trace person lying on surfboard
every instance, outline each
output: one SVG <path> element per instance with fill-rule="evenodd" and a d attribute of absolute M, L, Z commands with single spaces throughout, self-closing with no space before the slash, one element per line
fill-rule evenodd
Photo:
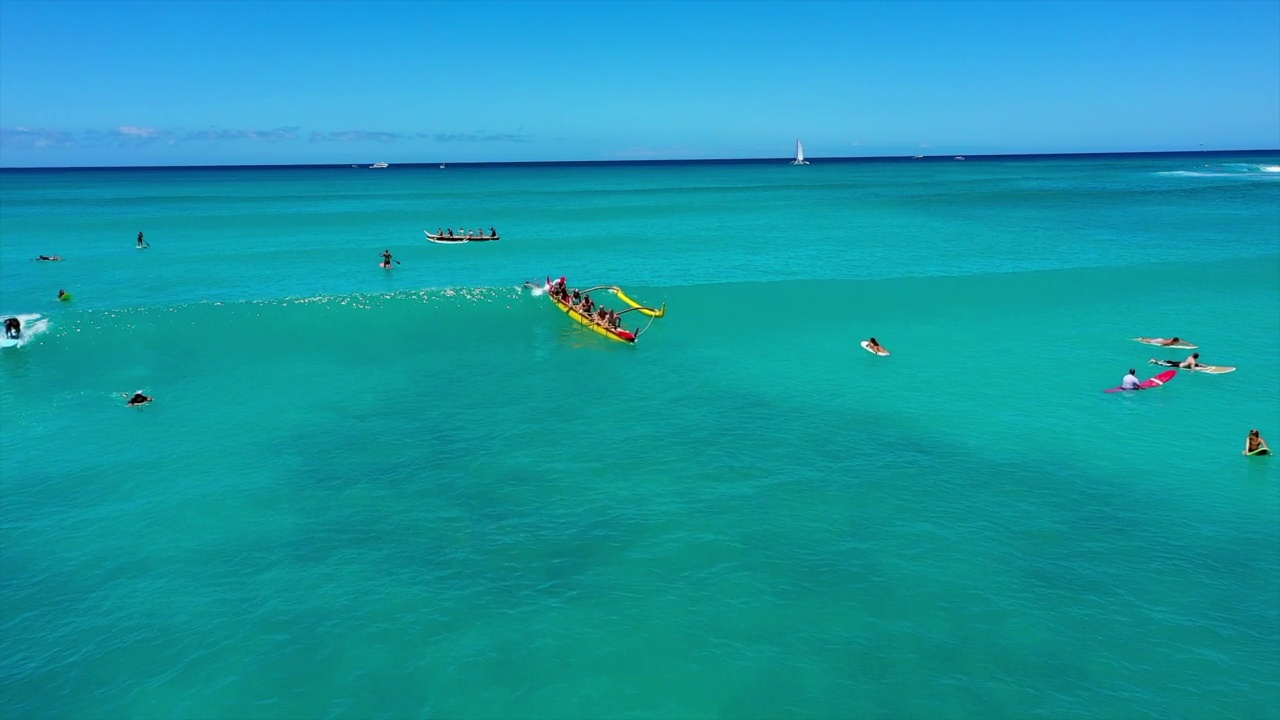
<path fill-rule="evenodd" d="M 868 349 L 873 352 L 879 354 L 889 352 L 884 347 L 883 348 L 873 336 L 867 341 L 868 345 Z"/>
<path fill-rule="evenodd" d="M 1202 365 L 1198 361 L 1199 353 L 1195 352 L 1185 359 L 1180 361 L 1176 360 L 1162 360 L 1150 359 L 1148 364 L 1194 370 Z"/>
<path fill-rule="evenodd" d="M 1247 456 L 1252 455 L 1268 455 L 1272 453 L 1265 441 L 1260 435 L 1258 429 L 1252 429 L 1247 436 L 1246 447 L 1242 454 Z"/>
<path fill-rule="evenodd" d="M 144 394 L 139 390 L 130 397 L 126 404 L 129 406 L 138 406 L 146 404 L 152 401 L 153 398 Z"/>
<path fill-rule="evenodd" d="M 63 260 L 59 255 L 48 256 L 41 254 L 35 259 L 38 261 L 49 261 L 54 262 Z"/>
<path fill-rule="evenodd" d="M 1152 345 L 1163 347 L 1180 347 L 1191 348 L 1196 347 L 1196 343 L 1186 341 L 1177 336 L 1167 339 L 1160 337 L 1135 337 L 1134 340 Z"/>

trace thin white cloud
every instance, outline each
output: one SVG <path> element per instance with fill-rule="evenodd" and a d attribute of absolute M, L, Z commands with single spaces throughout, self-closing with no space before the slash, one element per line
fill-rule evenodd
<path fill-rule="evenodd" d="M 213 143 L 245 141 L 259 143 L 276 143 L 293 141 L 305 138 L 311 142 L 332 142 L 355 143 L 364 142 L 391 143 L 403 140 L 429 140 L 440 143 L 526 143 L 534 140 L 534 136 L 521 133 L 488 133 L 482 130 L 466 133 L 402 133 L 381 131 L 353 130 L 304 133 L 299 126 L 286 126 L 265 130 L 230 128 L 213 128 L 197 130 L 169 129 L 129 125 L 123 125 L 107 130 L 87 130 L 77 133 L 55 129 L 18 127 L 0 129 L 0 146 L 14 148 L 91 147 L 114 146 L 144 146 L 160 142 L 169 146 L 192 142 Z"/>
<path fill-rule="evenodd" d="M 120 136 L 130 138 L 134 138 L 147 140 L 163 138 L 168 136 L 171 132 L 154 128 L 131 126 L 119 126 L 115 132 Z"/>
<path fill-rule="evenodd" d="M 385 143 L 393 142 L 407 137 L 399 133 L 374 131 L 349 130 L 351 131 L 339 131 L 324 133 L 313 131 L 310 135 L 310 142 L 317 142 L 336 141 L 341 142 L 366 142 L 371 141 Z"/>
<path fill-rule="evenodd" d="M 64 131 L 38 128 L 15 127 L 17 128 L 0 128 L 0 147 L 19 148 L 36 148 L 71 147 L 77 143 L 74 134 Z"/>
<path fill-rule="evenodd" d="M 486 134 L 482 130 L 471 133 L 439 133 L 433 134 L 419 133 L 417 137 L 433 139 L 437 142 L 469 142 L 473 143 L 494 142 L 502 142 L 523 143 L 532 141 L 533 136 L 525 134 L 495 133 Z"/>
<path fill-rule="evenodd" d="M 255 142 L 262 142 L 273 143 L 298 139 L 300 128 L 296 127 L 282 127 L 270 130 L 222 129 L 216 129 L 189 131 L 183 136 L 183 140 L 194 141 L 214 142 L 247 140 Z"/>

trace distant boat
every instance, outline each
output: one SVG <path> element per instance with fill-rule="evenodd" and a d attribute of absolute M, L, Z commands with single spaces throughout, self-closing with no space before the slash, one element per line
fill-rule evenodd
<path fill-rule="evenodd" d="M 965 160 L 965 157 L 961 156 L 957 156 L 953 159 L 956 160 Z"/>
<path fill-rule="evenodd" d="M 922 159 L 926 156 L 922 155 L 917 155 L 912 158 L 913 159 Z"/>
<path fill-rule="evenodd" d="M 389 167 L 386 162 L 378 162 L 370 166 L 371 169 L 384 169 Z"/>
<path fill-rule="evenodd" d="M 439 165 L 439 169 L 446 169 L 446 165 L 442 163 L 442 164 Z"/>
<path fill-rule="evenodd" d="M 433 234 L 424 229 L 427 239 L 433 242 L 447 244 L 459 244 L 471 242 L 477 242 L 496 241 L 500 240 L 500 236 L 496 234 L 485 235 L 483 234 L 458 234 L 454 235 L 438 234 Z"/>
<path fill-rule="evenodd" d="M 810 163 L 805 160 L 803 148 L 801 141 L 797 138 L 796 145 L 796 159 L 789 164 L 793 165 L 807 165 Z"/>

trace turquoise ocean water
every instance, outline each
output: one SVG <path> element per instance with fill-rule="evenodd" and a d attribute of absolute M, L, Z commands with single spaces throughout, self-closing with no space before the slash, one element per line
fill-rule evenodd
<path fill-rule="evenodd" d="M 36 331 L 23 347 L 0 350 L 0 715 L 18 718 L 1138 718 L 1280 718 L 1280 465 L 1239 453 L 1252 426 L 1280 446 L 1280 153 L 1208 155 L 849 162 L 567 166 L 9 171 L 0 173 L 0 313 L 27 315 Z M 521 283 L 553 275 L 579 286 L 614 284 L 667 312 L 630 348 L 582 330 Z M 1199 344 L 1203 362 L 1240 368 L 1223 376 L 1183 373 L 1157 391 L 1107 396 L 1130 366 L 1150 377 L 1149 357 L 1184 357 L 1130 340 L 1175 334 Z M 481 225 L 501 230 L 501 242 L 447 247 L 424 242 L 422 229 Z M 874 358 L 856 343 L 874 334 L 894 355 Z M 126 410 L 121 394 L 143 388 L 157 401 Z M 403 263 L 390 272 L 376 266 L 384 248 Z"/>

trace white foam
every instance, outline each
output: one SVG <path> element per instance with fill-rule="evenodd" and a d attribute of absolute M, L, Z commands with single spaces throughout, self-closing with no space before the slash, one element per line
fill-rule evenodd
<path fill-rule="evenodd" d="M 1160 171 L 1153 174 L 1170 177 L 1194 177 L 1205 178 L 1228 177 L 1250 177 L 1267 176 L 1274 173 L 1280 173 L 1280 165 L 1267 165 L 1244 163 L 1226 163 L 1218 166 L 1204 166 L 1207 170 L 1188 170 Z"/>
<path fill-rule="evenodd" d="M 42 319 L 41 313 L 29 313 L 25 314 L 7 315 L 0 316 L 0 321 L 9 317 L 15 317 L 20 320 L 22 324 L 21 335 L 16 347 L 22 347 L 29 343 L 37 336 L 43 333 L 49 329 L 49 319 Z"/>

